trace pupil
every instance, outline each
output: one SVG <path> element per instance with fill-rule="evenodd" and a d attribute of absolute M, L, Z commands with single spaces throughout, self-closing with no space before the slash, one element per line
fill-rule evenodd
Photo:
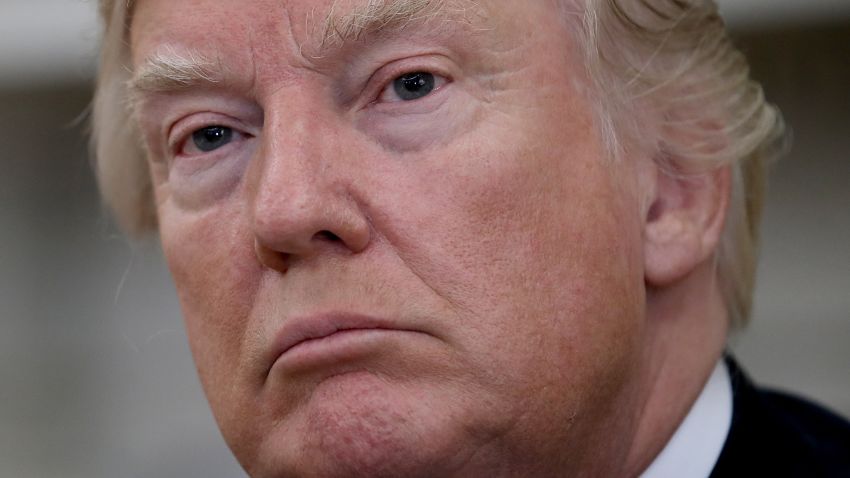
<path fill-rule="evenodd" d="M 221 128 L 210 128 L 205 131 L 205 138 L 209 141 L 214 141 L 221 138 L 223 136 L 223 132 Z"/>
<path fill-rule="evenodd" d="M 232 130 L 229 128 L 218 126 L 213 126 L 211 127 L 203 128 L 193 134 L 193 142 L 198 149 L 204 152 L 209 152 L 219 148 L 230 142 L 232 135 Z"/>
<path fill-rule="evenodd" d="M 402 100 L 409 101 L 421 98 L 431 93 L 435 87 L 435 79 L 433 74 L 421 72 L 409 74 L 400 77 L 395 81 L 394 88 L 396 92 Z"/>

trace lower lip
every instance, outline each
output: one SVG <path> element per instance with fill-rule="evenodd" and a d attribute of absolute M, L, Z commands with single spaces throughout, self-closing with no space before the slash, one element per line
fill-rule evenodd
<path fill-rule="evenodd" d="M 277 360 L 274 367 L 281 367 L 289 371 L 301 370 L 325 366 L 329 366 L 348 363 L 386 352 L 391 348 L 387 345 L 392 341 L 399 341 L 416 334 L 416 332 L 391 329 L 353 329 L 339 331 L 325 337 L 303 341 L 285 351 Z"/>

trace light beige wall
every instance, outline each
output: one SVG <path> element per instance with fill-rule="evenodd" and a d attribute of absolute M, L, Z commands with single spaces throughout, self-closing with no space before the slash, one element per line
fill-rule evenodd
<path fill-rule="evenodd" d="M 242 475 L 221 441 L 196 380 L 168 274 L 155 245 L 130 246 L 116 234 L 100 210 L 89 171 L 81 127 L 69 125 L 85 108 L 89 93 L 84 85 L 63 88 L 0 90 L 0 363 L 0 476 L 52 478 L 141 476 L 146 477 L 236 477 Z M 736 340 L 735 349 L 743 364 L 759 380 L 813 396 L 850 415 L 850 111 L 850 25 L 806 32 L 749 34 L 741 39 L 755 60 L 757 75 L 766 81 L 768 94 L 783 107 L 797 137 L 794 155 L 776 166 L 765 222 L 765 242 L 753 328 Z"/>
<path fill-rule="evenodd" d="M 100 208 L 88 162 L 82 128 L 71 124 L 86 108 L 90 93 L 85 84 L 61 89 L 0 91 L 0 292 L 0 477 L 35 478 L 196 477 L 210 478 L 243 476 L 222 442 L 198 385 L 168 273 L 154 243 L 131 246 L 114 231 Z"/>

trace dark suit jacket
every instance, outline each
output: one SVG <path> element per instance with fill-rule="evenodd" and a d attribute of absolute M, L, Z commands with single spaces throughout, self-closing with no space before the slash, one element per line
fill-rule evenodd
<path fill-rule="evenodd" d="M 756 388 L 732 359 L 727 359 L 733 390 L 733 414 L 731 428 L 720 457 L 712 473 L 711 478 L 742 477 L 850 477 L 850 422 L 819 406 L 789 395 Z"/>

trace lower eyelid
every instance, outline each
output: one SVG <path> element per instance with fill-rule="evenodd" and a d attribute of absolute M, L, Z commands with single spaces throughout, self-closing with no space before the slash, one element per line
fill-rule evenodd
<path fill-rule="evenodd" d="M 245 164 L 253 157 L 253 146 L 242 139 L 235 143 L 230 143 L 216 150 L 207 153 L 195 154 L 179 154 L 172 156 L 168 169 L 171 180 L 178 184 L 183 184 L 183 181 L 200 181 L 195 184 L 204 184 L 208 181 L 215 178 L 221 179 L 220 175 L 233 170 L 236 165 Z"/>

